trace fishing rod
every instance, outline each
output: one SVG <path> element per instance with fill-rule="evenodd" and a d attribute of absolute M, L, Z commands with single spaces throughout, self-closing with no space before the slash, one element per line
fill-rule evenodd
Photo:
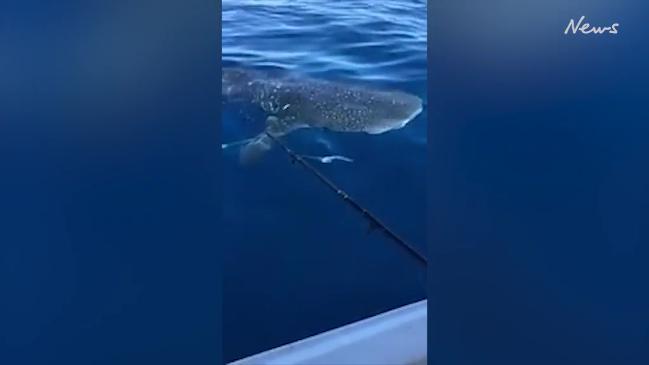
<path fill-rule="evenodd" d="M 363 216 L 370 221 L 370 229 L 379 229 L 389 238 L 395 242 L 401 247 L 420 264 L 425 268 L 427 265 L 427 258 L 413 246 L 400 237 L 368 210 L 354 200 L 351 196 L 341 189 L 318 170 L 309 163 L 300 155 L 296 153 L 276 137 L 266 131 L 265 133 L 291 157 L 292 161 L 297 162 L 314 175 L 331 190 L 335 192 L 340 197 L 353 208 L 359 212 Z"/>

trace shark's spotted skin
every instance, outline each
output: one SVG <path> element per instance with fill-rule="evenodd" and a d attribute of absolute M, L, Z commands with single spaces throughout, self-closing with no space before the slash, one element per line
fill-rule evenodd
<path fill-rule="evenodd" d="M 290 76 L 279 76 L 260 71 L 247 70 L 239 68 L 224 68 L 222 76 L 222 92 L 226 101 L 236 101 L 252 104 L 264 110 L 268 116 L 266 132 L 279 136 L 300 128 L 323 128 L 340 132 L 363 132 L 373 134 L 378 134 L 404 127 L 422 111 L 422 101 L 419 97 L 399 91 L 383 91 L 334 82 Z M 251 150 L 252 145 L 242 149 L 242 153 L 254 152 L 256 158 L 258 150 Z M 257 141 L 256 145 L 263 145 L 265 151 L 269 148 L 268 144 Z"/>
<path fill-rule="evenodd" d="M 356 132 L 379 133 L 403 127 L 422 111 L 422 100 L 416 96 L 398 91 L 381 91 L 338 83 L 312 79 L 301 79 L 293 77 L 273 77 L 259 71 L 251 71 L 235 68 L 223 68 L 223 93 L 226 99 L 244 101 L 257 105 L 270 115 L 274 115 L 280 120 L 295 127 L 320 127 L 342 132 Z"/>

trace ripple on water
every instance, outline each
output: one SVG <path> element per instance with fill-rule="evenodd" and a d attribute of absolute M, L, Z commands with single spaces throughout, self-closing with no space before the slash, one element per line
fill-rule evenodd
<path fill-rule="evenodd" d="M 331 2 L 316 0 L 284 1 L 280 0 L 246 1 L 224 0 L 223 5 L 223 61 L 231 61 L 243 66 L 254 67 L 271 65 L 321 75 L 334 75 L 359 80 L 373 80 L 394 81 L 395 86 L 402 86 L 406 83 L 425 83 L 425 72 L 420 71 L 426 60 L 426 19 L 420 15 L 425 14 L 426 4 L 424 0 L 399 2 L 357 1 L 350 0 Z"/>

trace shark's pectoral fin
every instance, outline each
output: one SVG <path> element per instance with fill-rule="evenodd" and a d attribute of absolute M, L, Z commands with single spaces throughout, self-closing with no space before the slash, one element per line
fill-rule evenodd
<path fill-rule="evenodd" d="M 269 133 L 277 137 L 285 135 L 297 129 L 304 128 L 305 125 L 297 123 L 293 120 L 281 119 L 275 116 L 269 116 L 266 120 L 266 128 L 265 132 Z"/>
<path fill-rule="evenodd" d="M 225 149 L 233 147 L 240 147 L 239 154 L 240 163 L 244 165 L 250 165 L 259 161 L 272 147 L 273 142 L 268 134 L 275 136 L 282 136 L 294 129 L 290 124 L 285 122 L 274 116 L 269 116 L 266 121 L 266 129 L 255 137 L 229 143 L 222 144 L 222 149 Z"/>
<path fill-rule="evenodd" d="M 239 154 L 240 162 L 245 165 L 249 165 L 258 161 L 272 146 L 272 142 L 268 136 L 264 132 L 254 137 L 223 144 L 220 146 L 224 150 L 239 147 Z"/>
<path fill-rule="evenodd" d="M 272 147 L 273 142 L 269 134 L 276 138 L 287 134 L 296 129 L 300 128 L 300 125 L 286 120 L 281 119 L 275 116 L 269 116 L 266 120 L 266 126 L 265 130 L 243 146 L 240 151 L 240 162 L 245 165 L 249 165 L 255 163 L 261 159 Z"/>
<path fill-rule="evenodd" d="M 241 147 L 239 155 L 240 163 L 244 165 L 250 165 L 255 163 L 259 161 L 264 155 L 267 152 L 272 148 L 272 141 L 268 135 L 264 131 Z"/>

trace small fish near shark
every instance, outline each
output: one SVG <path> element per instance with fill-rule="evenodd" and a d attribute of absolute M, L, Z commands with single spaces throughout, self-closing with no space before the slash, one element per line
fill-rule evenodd
<path fill-rule="evenodd" d="M 255 137 L 240 141 L 222 145 L 222 149 L 241 145 L 240 160 L 245 165 L 256 161 L 272 148 L 273 142 L 269 135 L 280 137 L 298 129 L 307 128 L 321 128 L 338 132 L 361 132 L 371 134 L 379 134 L 402 128 L 422 112 L 422 101 L 419 97 L 404 92 L 380 90 L 330 81 L 292 76 L 278 76 L 267 72 L 237 68 L 222 68 L 222 96 L 225 102 L 241 103 L 260 108 L 267 116 L 265 129 Z M 340 160 L 348 162 L 353 160 L 340 156 L 311 157 L 325 163 Z"/>

